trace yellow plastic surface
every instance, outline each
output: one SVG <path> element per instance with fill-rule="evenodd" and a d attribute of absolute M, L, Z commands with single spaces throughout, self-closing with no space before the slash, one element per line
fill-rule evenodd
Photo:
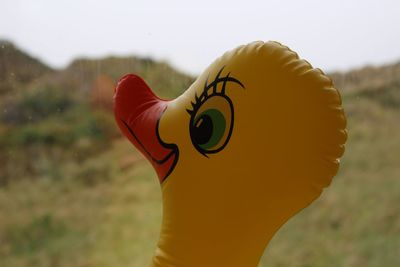
<path fill-rule="evenodd" d="M 347 136 L 346 121 L 341 104 L 341 99 L 331 80 L 320 69 L 314 69 L 306 60 L 301 60 L 295 52 L 276 42 L 255 42 L 229 51 L 212 63 L 182 95 L 169 103 L 159 122 L 159 135 L 163 142 L 176 144 L 179 150 L 179 159 L 174 169 L 162 184 L 163 214 L 161 234 L 151 266 L 156 267 L 256 267 L 268 243 L 276 232 L 286 221 L 319 197 L 324 187 L 328 186 L 337 172 Z M 194 111 L 199 115 L 201 108 L 219 110 L 226 118 L 224 132 L 219 143 L 212 148 L 218 149 L 228 139 L 220 151 L 207 154 L 195 147 L 190 132 L 191 121 Z M 226 99 L 220 95 L 205 102 L 197 101 L 197 111 L 190 102 L 196 103 L 196 96 L 203 95 L 205 86 L 217 81 L 219 77 L 231 77 L 240 82 L 226 81 L 225 86 Z M 216 82 L 216 92 L 221 92 L 224 82 Z M 227 132 L 232 124 L 231 133 Z M 232 102 L 232 111 L 228 99 Z"/>

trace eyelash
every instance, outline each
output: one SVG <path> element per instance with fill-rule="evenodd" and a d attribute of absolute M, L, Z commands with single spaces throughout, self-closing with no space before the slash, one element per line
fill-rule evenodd
<path fill-rule="evenodd" d="M 200 107 L 206 100 L 212 96 L 217 95 L 219 95 L 226 96 L 225 91 L 226 87 L 226 83 L 230 81 L 239 84 L 244 89 L 244 85 L 238 80 L 234 78 L 229 76 L 230 72 L 224 77 L 220 77 L 221 74 L 225 66 L 223 66 L 217 74 L 214 80 L 214 81 L 209 84 L 208 83 L 208 77 L 207 79 L 204 86 L 203 92 L 198 97 L 196 93 L 195 96 L 195 100 L 191 102 L 192 108 L 193 109 L 186 109 L 187 112 L 192 116 L 195 114 Z M 217 87 L 219 83 L 220 83 L 223 82 L 221 91 L 219 92 L 217 91 Z M 211 89 L 212 88 L 211 94 L 207 92 Z"/>

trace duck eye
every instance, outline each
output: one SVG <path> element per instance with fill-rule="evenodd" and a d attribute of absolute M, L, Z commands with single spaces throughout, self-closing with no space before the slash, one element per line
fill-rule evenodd
<path fill-rule="evenodd" d="M 190 132 L 192 143 L 199 152 L 206 154 L 216 153 L 222 150 L 228 142 L 233 128 L 233 108 L 231 100 L 225 95 L 214 95 L 203 102 L 194 114 L 192 115 L 190 123 Z"/>
<path fill-rule="evenodd" d="M 193 130 L 193 139 L 202 149 L 207 150 L 217 145 L 223 136 L 226 127 L 226 123 L 225 118 L 221 112 L 216 109 L 209 109 L 200 114 L 194 123 Z"/>

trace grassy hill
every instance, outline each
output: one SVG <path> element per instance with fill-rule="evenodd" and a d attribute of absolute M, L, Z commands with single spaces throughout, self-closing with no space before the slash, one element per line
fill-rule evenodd
<path fill-rule="evenodd" d="M 0 95 L 10 92 L 12 89 L 23 86 L 46 74 L 52 73 L 53 70 L 38 60 L 23 52 L 16 47 L 11 43 L 4 40 L 0 40 Z"/>
<path fill-rule="evenodd" d="M 331 73 L 330 75 L 333 79 L 338 87 L 346 90 L 346 92 L 355 91 L 367 90 L 369 88 L 374 89 L 378 89 L 394 83 L 400 83 L 400 62 L 396 62 L 398 63 L 387 64 L 379 67 L 375 66 L 367 66 L 360 69 L 351 70 L 351 71 L 343 73 L 344 72 L 339 72 Z"/>
<path fill-rule="evenodd" d="M 118 78 L 129 71 L 143 76 L 163 97 L 175 97 L 192 82 L 193 78 L 176 71 L 167 64 L 137 57 L 95 59 L 77 59 L 63 70 L 53 70 L 9 44 L 0 47 L 0 60 L 12 48 L 16 57 L 0 61 L 0 73 L 5 77 L 22 72 L 28 79 L 12 78 L 19 81 L 4 91 L 0 96 L 2 111 L 0 118 L 0 249 L 0 266 L 10 267 L 37 266 L 67 267 L 146 266 L 152 255 L 161 219 L 161 202 L 159 184 L 151 167 L 118 132 L 110 111 L 112 90 Z M 329 267 L 334 266 L 399 266 L 400 236 L 400 96 L 400 63 L 378 67 L 369 67 L 344 73 L 333 73 L 332 77 L 341 91 L 348 120 L 349 139 L 339 174 L 320 199 L 284 226 L 273 239 L 262 260 L 261 266 Z M 22 71 L 27 63 L 28 73 Z"/>

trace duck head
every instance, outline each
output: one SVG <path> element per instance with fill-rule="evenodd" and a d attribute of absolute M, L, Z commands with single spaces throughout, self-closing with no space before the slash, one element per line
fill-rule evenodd
<path fill-rule="evenodd" d="M 163 217 L 160 237 L 151 266 L 168 267 L 256 267 L 269 241 L 280 227 L 290 218 L 318 197 L 337 172 L 347 135 L 345 129 L 346 123 L 339 94 L 328 77 L 305 61 L 298 58 L 296 53 L 276 42 L 254 42 L 226 53 L 210 65 L 182 95 L 173 100 L 162 100 L 155 95 L 141 78 L 132 74 L 123 77 L 116 88 L 115 97 L 115 118 L 122 132 L 144 155 L 153 164 L 161 183 L 163 202 Z"/>

